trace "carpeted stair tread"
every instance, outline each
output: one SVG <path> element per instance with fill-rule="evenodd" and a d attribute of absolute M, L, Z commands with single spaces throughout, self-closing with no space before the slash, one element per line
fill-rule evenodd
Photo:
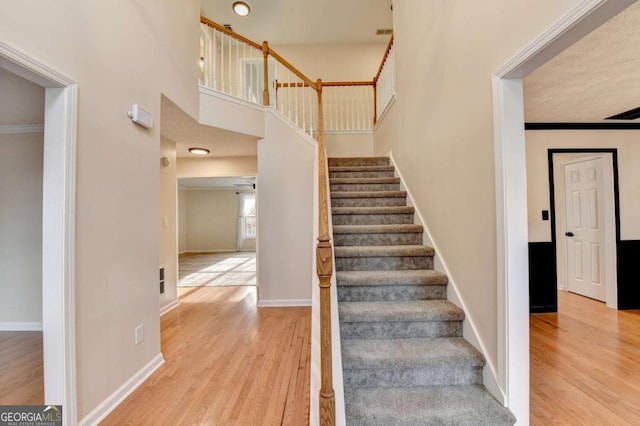
<path fill-rule="evenodd" d="M 382 225 L 337 225 L 333 226 L 333 234 L 375 234 L 398 233 L 422 233 L 424 228 L 420 225 L 396 224 L 386 224 Z"/>
<path fill-rule="evenodd" d="M 405 198 L 407 194 L 406 191 L 336 191 L 330 193 L 331 198 Z"/>
<path fill-rule="evenodd" d="M 342 341 L 342 353 L 343 367 L 348 370 L 357 369 L 441 367 L 457 367 L 464 366 L 481 367 L 485 365 L 484 357 L 470 344 L 462 337 L 441 337 L 439 338 L 411 338 L 389 339 L 347 339 Z"/>
<path fill-rule="evenodd" d="M 340 321 L 341 323 L 354 322 L 374 322 L 439 321 L 462 321 L 465 317 L 464 311 L 459 308 L 450 302 L 445 300 L 410 300 L 408 301 L 372 301 L 340 302 L 338 306 Z"/>
<path fill-rule="evenodd" d="M 339 184 L 383 184 L 387 183 L 392 184 L 400 184 L 400 178 L 390 177 L 371 177 L 367 178 L 330 178 L 330 185 Z"/>
<path fill-rule="evenodd" d="M 447 275 L 435 270 L 390 270 L 388 271 L 336 271 L 337 286 L 362 286 L 366 285 L 371 286 L 408 285 L 446 285 L 448 281 Z"/>
<path fill-rule="evenodd" d="M 360 166 L 388 166 L 390 163 L 389 157 L 328 157 L 328 167 Z"/>
<path fill-rule="evenodd" d="M 430 247 L 422 245 L 411 245 L 401 246 L 395 245 L 397 246 L 349 246 L 335 247 L 335 258 L 342 258 L 367 257 L 411 257 L 434 256 L 435 250 Z"/>
<path fill-rule="evenodd" d="M 382 165 L 384 166 L 337 166 L 329 167 L 329 173 L 336 172 L 376 172 L 395 171 L 394 166 Z"/>
<path fill-rule="evenodd" d="M 386 207 L 332 207 L 332 215 L 371 215 L 394 214 L 414 214 L 414 207 L 404 206 L 390 206 Z"/>
<path fill-rule="evenodd" d="M 408 390 L 404 388 L 380 388 L 354 389 L 345 394 L 346 419 L 348 425 L 371 426 L 401 425 L 406 426 L 428 425 L 437 426 L 499 426 L 514 425 L 515 417 L 504 407 L 481 385 L 459 385 L 457 386 L 437 386 L 415 387 Z"/>

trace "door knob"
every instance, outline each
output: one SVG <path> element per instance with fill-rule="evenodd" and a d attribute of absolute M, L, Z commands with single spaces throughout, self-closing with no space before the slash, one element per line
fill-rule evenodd
<path fill-rule="evenodd" d="M 569 237 L 573 237 L 574 235 L 574 233 L 572 232 L 566 232 L 565 235 Z"/>

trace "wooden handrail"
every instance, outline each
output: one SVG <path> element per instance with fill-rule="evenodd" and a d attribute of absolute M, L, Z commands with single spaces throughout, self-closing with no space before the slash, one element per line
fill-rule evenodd
<path fill-rule="evenodd" d="M 261 50 L 263 46 L 241 35 L 236 33 L 217 23 L 206 18 L 201 16 L 200 22 L 212 27 L 220 31 L 221 32 L 239 40 L 257 49 Z"/>
<path fill-rule="evenodd" d="M 320 404 L 319 409 L 320 425 L 335 425 L 335 395 L 332 380 L 332 347 L 331 324 L 331 280 L 333 269 L 333 250 L 329 233 L 329 213 L 328 206 L 326 152 L 324 144 L 324 124 L 322 98 L 323 83 L 319 78 L 316 84 L 318 97 L 318 146 L 319 200 L 319 234 L 316 252 L 316 269 L 319 280 L 320 294 L 320 337 L 321 387 L 319 393 Z"/>
<path fill-rule="evenodd" d="M 277 61 L 281 63 L 297 76 L 299 78 L 304 81 L 307 85 L 318 91 L 316 83 L 312 82 L 307 76 L 291 64 L 275 51 L 269 47 L 269 54 L 274 57 Z"/>
<path fill-rule="evenodd" d="M 374 80 L 374 87 L 378 79 L 386 61 L 391 49 L 393 45 L 394 38 L 393 34 L 392 34 L 385 50 L 382 60 L 373 80 Z"/>
<path fill-rule="evenodd" d="M 356 86 L 373 86 L 373 81 L 336 81 L 334 82 L 323 82 L 323 87 L 335 87 Z"/>

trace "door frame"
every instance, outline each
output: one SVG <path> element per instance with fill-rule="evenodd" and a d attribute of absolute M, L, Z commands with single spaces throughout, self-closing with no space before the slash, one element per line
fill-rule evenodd
<path fill-rule="evenodd" d="M 505 394 L 505 404 L 523 424 L 528 424 L 529 412 L 529 309 L 528 238 L 526 160 L 524 120 L 524 100 L 522 79 L 574 43 L 635 2 L 635 0 L 583 0 L 495 71 L 492 76 L 496 197 L 496 223 L 498 314 L 497 328 L 498 382 Z"/>
<path fill-rule="evenodd" d="M 45 88 L 45 110 L 43 176 L 43 226 L 42 253 L 44 389 L 45 405 L 63 405 L 63 425 L 77 425 L 76 333 L 75 324 L 76 306 L 75 297 L 76 153 L 78 95 L 76 82 L 36 59 L 5 43 L 0 40 L 0 66 L 17 75 Z"/>
<path fill-rule="evenodd" d="M 611 162 L 605 157 L 606 167 L 610 167 L 612 173 L 613 193 L 613 230 L 615 238 L 613 242 L 605 241 L 605 250 L 609 253 L 612 249 L 614 254 L 611 260 L 605 260 L 605 264 L 607 268 L 606 303 L 610 308 L 618 309 L 617 295 L 618 291 L 617 274 L 616 266 L 617 262 L 617 245 L 620 240 L 620 218 L 619 195 L 617 148 L 553 148 L 548 150 L 549 187 L 550 199 L 550 204 L 551 238 L 554 249 L 554 257 L 556 266 L 559 269 L 558 254 L 562 248 L 562 244 L 557 237 L 557 221 L 556 216 L 557 210 L 565 211 L 564 206 L 556 206 L 555 195 L 555 188 L 562 176 L 555 176 L 553 154 L 610 154 Z M 561 271 L 558 269 L 557 271 L 558 277 Z M 566 261 L 565 267 L 562 272 L 566 272 Z M 558 283 L 556 279 L 556 288 Z"/>

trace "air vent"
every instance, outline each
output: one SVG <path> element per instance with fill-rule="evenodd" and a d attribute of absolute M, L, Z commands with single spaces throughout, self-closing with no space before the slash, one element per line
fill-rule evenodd
<path fill-rule="evenodd" d="M 640 107 L 609 117 L 605 118 L 608 120 L 634 120 L 638 118 L 640 118 Z"/>
<path fill-rule="evenodd" d="M 160 287 L 160 294 L 163 294 L 165 290 L 165 277 L 164 279 L 165 273 L 165 269 L 163 266 L 159 271 L 159 279 Z"/>
<path fill-rule="evenodd" d="M 231 31 L 233 31 L 233 30 L 230 24 L 224 24 L 223 26 L 227 29 Z"/>
<path fill-rule="evenodd" d="M 390 35 L 393 33 L 393 29 L 389 28 L 385 29 L 377 29 L 376 31 L 376 35 Z"/>

